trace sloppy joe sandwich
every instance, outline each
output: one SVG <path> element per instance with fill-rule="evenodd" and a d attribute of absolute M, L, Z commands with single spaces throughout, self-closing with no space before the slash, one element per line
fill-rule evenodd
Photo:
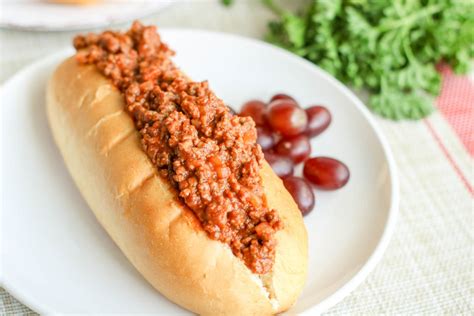
<path fill-rule="evenodd" d="M 194 82 L 172 62 L 173 52 L 161 39 L 154 26 L 146 26 L 135 21 L 127 32 L 106 31 L 100 34 L 78 35 L 73 42 L 77 52 L 57 67 L 49 82 L 47 90 L 47 109 L 50 126 L 66 165 L 78 188 L 99 221 L 137 270 L 160 292 L 174 302 L 196 313 L 210 315 L 268 315 L 282 312 L 294 304 L 303 287 L 307 272 L 307 236 L 300 211 L 280 180 L 264 160 L 261 148 L 256 142 L 256 128 L 252 118 L 234 115 L 220 98 L 213 93 L 207 82 Z"/>

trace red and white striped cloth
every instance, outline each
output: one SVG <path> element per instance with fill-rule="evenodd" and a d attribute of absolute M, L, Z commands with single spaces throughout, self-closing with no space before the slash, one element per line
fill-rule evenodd
<path fill-rule="evenodd" d="M 453 128 L 465 146 L 470 155 L 474 157 L 474 84 L 467 75 L 463 76 L 456 76 L 448 66 L 444 65 L 439 68 L 442 75 L 442 88 L 441 93 L 437 100 L 438 109 L 447 120 Z"/>
<path fill-rule="evenodd" d="M 437 100 L 437 104 L 439 112 L 444 118 L 449 123 L 471 157 L 474 157 L 474 84 L 467 75 L 461 76 L 455 75 L 451 69 L 446 65 L 442 65 L 438 68 L 442 75 L 442 86 L 441 93 Z M 433 137 L 441 148 L 446 158 L 450 163 L 462 182 L 470 193 L 474 194 L 472 182 L 472 175 L 467 174 L 461 170 L 457 162 L 454 154 L 448 150 L 445 144 L 450 139 L 442 139 L 437 131 L 435 126 L 431 123 L 429 117 L 424 121 Z"/>

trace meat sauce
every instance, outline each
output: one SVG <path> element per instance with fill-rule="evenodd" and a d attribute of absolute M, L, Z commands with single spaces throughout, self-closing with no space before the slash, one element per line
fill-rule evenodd
<path fill-rule="evenodd" d="M 176 67 L 170 58 L 175 54 L 161 39 L 154 26 L 145 26 L 135 21 L 127 32 L 106 31 L 100 34 L 80 35 L 74 38 L 74 46 L 77 50 L 76 59 L 81 64 L 92 64 L 118 88 L 124 96 L 127 111 L 132 117 L 139 132 L 143 149 L 163 177 L 169 180 L 176 189 L 182 202 L 190 208 L 199 220 L 210 238 L 228 244 L 234 255 L 243 260 L 246 266 L 255 274 L 264 274 L 272 270 L 275 258 L 275 232 L 283 227 L 276 211 L 268 208 L 259 174 L 264 160 L 260 146 L 256 142 L 257 135 L 255 125 L 251 118 L 233 115 L 225 104 L 210 89 L 207 82 L 194 82 Z"/>

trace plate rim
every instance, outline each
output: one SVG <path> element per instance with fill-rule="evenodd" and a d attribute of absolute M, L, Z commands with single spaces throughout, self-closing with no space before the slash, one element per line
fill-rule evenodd
<path fill-rule="evenodd" d="M 28 31 L 35 32 L 52 32 L 56 33 L 76 31 L 82 31 L 113 26 L 115 26 L 135 20 L 140 19 L 144 19 L 163 10 L 167 9 L 173 5 L 177 4 L 176 0 L 162 0 L 162 2 L 155 5 L 148 11 L 140 11 L 128 16 L 118 17 L 104 17 L 104 20 L 100 22 L 72 23 L 61 26 L 55 25 L 45 25 L 40 23 L 24 24 L 19 24 L 11 21 L 11 19 L 0 18 L 0 28 L 6 30 Z M 1 0 L 0 1 L 1 6 Z"/>
<path fill-rule="evenodd" d="M 327 297 L 317 304 L 303 311 L 302 314 L 307 315 L 314 313 L 320 314 L 340 302 L 361 284 L 382 258 L 393 234 L 398 217 L 400 197 L 397 167 L 390 147 L 387 140 L 375 121 L 374 116 L 365 105 L 350 89 L 337 79 L 321 68 L 307 60 L 281 48 L 258 39 L 232 33 L 197 28 L 161 27 L 157 26 L 160 33 L 168 33 L 164 36 L 172 36 L 172 33 L 200 33 L 208 36 L 229 37 L 239 41 L 243 41 L 272 50 L 276 53 L 281 54 L 306 68 L 311 68 L 341 91 L 346 97 L 350 99 L 372 129 L 376 138 L 380 144 L 388 167 L 388 172 L 390 179 L 390 203 L 383 231 L 373 251 L 366 261 L 352 277 L 340 287 Z M 39 59 L 23 67 L 0 86 L 0 96 L 2 96 L 8 88 L 23 77 L 26 73 L 73 52 L 72 48 L 60 49 L 55 53 Z M 41 314 L 57 314 L 57 313 L 18 290 L 13 284 L 5 282 L 0 264 L 0 285 L 24 305 Z"/>

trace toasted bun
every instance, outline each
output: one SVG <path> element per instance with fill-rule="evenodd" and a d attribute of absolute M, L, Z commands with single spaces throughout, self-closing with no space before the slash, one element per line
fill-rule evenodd
<path fill-rule="evenodd" d="M 293 305 L 301 291 L 307 275 L 307 236 L 301 215 L 291 196 L 269 166 L 265 164 L 261 172 L 264 189 L 269 206 L 277 210 L 284 224 L 284 229 L 277 232 L 276 260 L 271 274 L 260 276 L 252 273 L 241 260 L 234 256 L 227 245 L 209 238 L 192 212 L 177 197 L 177 193 L 165 179 L 161 178 L 141 147 L 139 135 L 130 116 L 125 111 L 123 96 L 92 66 L 79 66 L 74 58 L 69 58 L 58 67 L 49 82 L 47 90 L 47 111 L 52 132 L 66 164 L 80 191 L 101 224 L 140 273 L 159 291 L 174 302 L 196 313 L 208 315 L 268 315 L 283 311 Z"/>

